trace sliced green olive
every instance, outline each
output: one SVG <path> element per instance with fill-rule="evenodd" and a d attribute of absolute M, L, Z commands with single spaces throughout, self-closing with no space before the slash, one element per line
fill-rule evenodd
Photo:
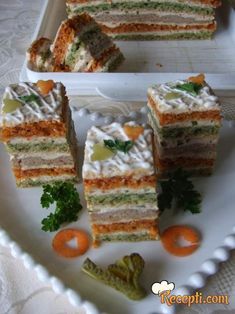
<path fill-rule="evenodd" d="M 110 149 L 106 148 L 103 144 L 99 143 L 98 143 L 93 146 L 93 153 L 91 157 L 91 161 L 100 161 L 105 160 L 112 157 L 115 154 Z"/>
<path fill-rule="evenodd" d="M 181 95 L 179 93 L 173 92 L 169 92 L 171 93 L 167 93 L 164 98 L 166 99 L 164 100 L 171 100 L 179 98 Z"/>
<path fill-rule="evenodd" d="M 3 100 L 4 107 L 3 105 L 2 109 L 3 113 L 11 113 L 13 112 L 22 106 L 22 103 L 20 101 L 13 99 L 6 99 L 8 98 L 4 99 Z"/>

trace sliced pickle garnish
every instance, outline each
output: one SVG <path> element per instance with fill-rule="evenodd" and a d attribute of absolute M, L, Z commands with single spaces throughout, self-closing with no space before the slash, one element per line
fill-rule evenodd
<path fill-rule="evenodd" d="M 22 102 L 19 101 L 14 99 L 10 99 L 6 98 L 7 99 L 3 99 L 3 102 L 4 106 L 2 108 L 2 112 L 8 114 L 6 113 L 11 113 L 13 112 L 22 106 Z"/>
<path fill-rule="evenodd" d="M 105 147 L 102 143 L 96 143 L 98 144 L 94 144 L 93 149 L 93 154 L 91 156 L 91 161 L 100 161 L 105 160 L 112 157 L 115 153 L 109 149 Z"/>
<path fill-rule="evenodd" d="M 166 94 L 164 98 L 166 99 L 164 100 L 171 100 L 176 99 L 181 97 L 181 95 L 179 93 L 175 92 L 170 92 Z"/>

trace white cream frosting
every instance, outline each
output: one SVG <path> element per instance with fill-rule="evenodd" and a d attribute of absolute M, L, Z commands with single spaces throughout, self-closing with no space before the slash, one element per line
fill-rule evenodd
<path fill-rule="evenodd" d="M 1 113 L 3 117 L 3 124 L 7 126 L 12 126 L 23 123 L 29 123 L 42 121 L 49 120 L 53 120 L 60 121 L 62 112 L 62 83 L 55 83 L 53 89 L 45 96 L 41 95 L 36 85 L 32 83 L 25 83 L 21 82 L 23 83 L 13 84 L 8 86 L 5 90 L 3 97 L 3 99 L 7 98 L 21 101 L 23 105 L 14 111 L 10 113 L 5 113 L 2 111 Z M 20 96 L 32 95 L 33 94 L 37 96 L 40 102 L 39 105 L 36 101 L 28 102 L 24 102 L 19 99 Z"/>
<path fill-rule="evenodd" d="M 115 122 L 107 126 L 98 127 L 94 126 L 88 131 L 87 140 L 85 146 L 85 153 L 83 169 L 83 179 L 95 179 L 119 176 L 132 176 L 136 178 L 139 178 L 145 175 L 154 175 L 154 168 L 152 148 L 152 130 L 149 128 L 144 128 L 144 132 L 135 140 L 132 148 L 126 153 L 119 151 L 117 151 L 113 157 L 100 161 L 91 161 L 91 157 L 93 153 L 93 146 L 98 143 L 103 143 L 104 140 L 113 140 L 118 139 L 124 141 L 130 140 L 124 131 L 123 125 Z M 136 122 L 129 122 L 128 125 L 136 126 Z"/>
<path fill-rule="evenodd" d="M 205 85 L 200 89 L 199 93 L 195 96 L 188 92 L 177 89 L 175 87 L 182 84 L 187 83 L 187 81 L 180 81 L 179 81 L 156 85 L 149 88 L 148 93 L 156 104 L 157 109 L 162 113 L 173 113 L 190 112 L 197 111 L 220 110 L 220 105 L 218 99 L 215 95 L 213 95 L 209 87 Z M 169 100 L 165 99 L 165 96 L 169 93 L 176 93 L 180 95 L 180 97 Z"/>

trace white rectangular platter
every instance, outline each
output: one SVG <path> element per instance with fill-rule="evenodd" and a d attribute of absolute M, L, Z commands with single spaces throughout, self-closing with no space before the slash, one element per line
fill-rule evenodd
<path fill-rule="evenodd" d="M 226 0 L 223 5 L 218 11 L 218 29 L 213 40 L 177 41 L 117 41 L 117 45 L 121 48 L 126 60 L 116 73 L 49 73 L 35 72 L 29 69 L 25 61 L 20 77 L 20 81 L 36 81 L 39 79 L 53 79 L 56 81 L 62 81 L 66 86 L 70 94 L 99 94 L 105 97 L 117 100 L 136 101 L 146 101 L 146 90 L 148 86 L 153 84 L 187 77 L 193 73 L 206 73 L 208 83 L 215 89 L 233 89 L 235 85 L 235 11 L 229 5 Z M 66 9 L 64 0 L 46 0 L 35 32 L 32 40 L 43 36 L 53 39 L 62 20 L 66 19 Z"/>
<path fill-rule="evenodd" d="M 80 298 L 95 303 L 99 311 L 112 314 L 137 314 L 172 313 L 172 307 L 162 308 L 158 297 L 151 293 L 151 284 L 165 280 L 175 283 L 178 292 L 189 294 L 194 289 L 200 289 L 205 283 L 206 278 L 217 271 L 219 263 L 229 258 L 229 250 L 235 247 L 235 230 L 234 215 L 235 193 L 234 185 L 235 179 L 235 128 L 234 123 L 224 121 L 221 133 L 218 151 L 218 158 L 215 171 L 211 177 L 198 179 L 195 183 L 198 189 L 202 194 L 202 213 L 195 215 L 188 213 L 174 213 L 167 211 L 161 216 L 160 225 L 161 230 L 168 226 L 176 224 L 183 224 L 192 225 L 200 231 L 202 238 L 201 246 L 193 255 L 183 258 L 172 257 L 163 249 L 160 241 L 151 241 L 132 243 L 105 243 L 98 249 L 90 248 L 86 254 L 78 258 L 70 260 L 58 257 L 50 244 L 55 233 L 46 233 L 40 229 L 40 221 L 48 215 L 48 210 L 42 209 L 40 205 L 40 198 L 43 188 L 17 189 L 10 167 L 9 159 L 1 143 L 0 148 L 0 243 L 10 247 L 13 254 L 23 260 L 26 266 L 33 268 L 40 278 L 51 284 L 57 293 L 66 293 L 72 303 L 80 306 Z M 145 260 L 145 266 L 141 280 L 148 294 L 146 298 L 141 301 L 131 301 L 121 294 L 106 286 L 90 278 L 85 274 L 81 272 L 81 265 L 87 256 L 103 268 L 123 256 L 134 252 L 139 252 Z M 83 150 L 87 130 L 92 125 L 101 125 L 109 123 L 114 119 L 110 117 L 104 117 L 97 113 L 89 114 L 85 108 L 73 113 L 80 148 L 82 164 Z M 80 219 L 69 226 L 83 229 L 90 233 L 88 218 L 83 196 L 82 184 L 78 185 L 79 190 L 82 201 L 84 207 Z M 127 117 L 119 117 L 118 121 L 122 122 L 134 119 L 141 123 L 145 121 L 145 109 L 138 113 L 132 113 Z M 90 303 L 84 303 L 90 314 L 98 313 Z M 78 295 L 72 291 L 64 289 L 64 285 L 76 291 Z M 13 241 L 19 244 L 10 242 L 9 237 L 3 230 L 7 231 Z M 29 253 L 32 257 L 28 256 L 24 251 Z M 60 281 L 51 276 L 58 277 Z M 19 250 L 19 245 L 23 251 Z"/>

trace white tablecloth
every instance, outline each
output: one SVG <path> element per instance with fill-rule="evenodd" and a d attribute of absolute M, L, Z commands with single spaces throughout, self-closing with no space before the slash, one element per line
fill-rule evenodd
<path fill-rule="evenodd" d="M 71 306 L 66 298 L 60 295 L 56 295 L 49 286 L 46 286 L 38 280 L 33 271 L 26 270 L 21 262 L 12 257 L 9 250 L 0 246 L 0 314 L 13 314 L 17 313 L 26 314 L 44 314 L 81 313 L 81 311 Z M 0 97 L 6 85 L 18 81 L 19 73 L 25 55 L 26 47 L 30 44 L 31 38 L 43 1 L 41 0 L 0 0 Z M 205 295 L 211 295 L 230 294 L 230 305 L 194 305 L 189 309 L 184 308 L 179 312 L 194 314 L 198 313 L 229 314 L 235 314 L 235 253 L 232 253 L 229 261 L 221 265 L 220 271 L 209 280 L 206 286 L 202 291 Z M 110 112 L 117 114 L 125 114 L 132 110 L 135 110 L 141 107 L 142 103 L 128 104 L 118 104 L 114 103 L 107 105 L 108 101 L 98 97 L 78 98 L 75 97 L 72 101 L 73 105 L 79 104 L 92 110 L 98 110 L 105 113 Z M 223 93 L 224 102 L 228 104 L 234 103 L 235 97 Z"/>

